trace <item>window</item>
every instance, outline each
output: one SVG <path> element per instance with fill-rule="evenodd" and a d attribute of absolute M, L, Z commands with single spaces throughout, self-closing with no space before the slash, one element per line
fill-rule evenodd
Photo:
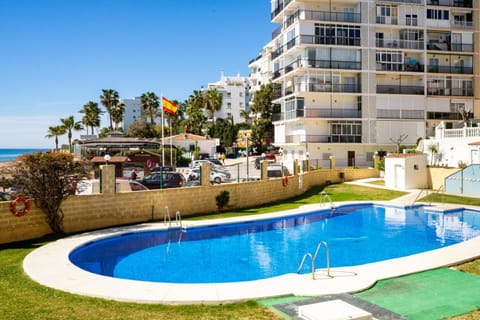
<path fill-rule="evenodd" d="M 406 14 L 406 25 L 418 26 L 418 18 L 417 14 Z"/>
<path fill-rule="evenodd" d="M 438 20 L 449 20 L 449 12 L 448 10 L 432 9 L 427 9 L 427 19 Z"/>
<path fill-rule="evenodd" d="M 227 109 L 231 109 L 232 107 L 231 102 L 228 102 L 227 105 Z"/>
<path fill-rule="evenodd" d="M 330 123 L 330 142 L 337 143 L 361 143 L 361 139 L 362 131 L 361 121 L 335 121 Z"/>
<path fill-rule="evenodd" d="M 231 92 L 227 92 L 227 98 L 231 98 Z"/>

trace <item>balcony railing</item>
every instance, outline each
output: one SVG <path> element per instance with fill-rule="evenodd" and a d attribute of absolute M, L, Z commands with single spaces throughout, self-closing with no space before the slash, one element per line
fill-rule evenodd
<path fill-rule="evenodd" d="M 423 3 L 423 0 L 384 0 L 382 1 L 389 2 L 399 3 L 414 4 L 419 4 Z"/>
<path fill-rule="evenodd" d="M 308 91 L 311 92 L 335 92 L 356 93 L 360 93 L 361 91 L 361 85 L 359 84 L 308 84 Z"/>
<path fill-rule="evenodd" d="M 336 22 L 361 23 L 361 17 L 360 13 L 349 13 L 329 11 L 313 11 L 307 10 L 304 12 L 305 20 L 323 21 Z"/>
<path fill-rule="evenodd" d="M 427 50 L 444 51 L 449 51 L 468 52 L 473 52 L 473 44 L 450 43 L 441 43 L 433 41 L 430 41 L 427 45 Z"/>
<path fill-rule="evenodd" d="M 453 27 L 456 28 L 460 28 L 469 29 L 473 28 L 473 22 L 471 21 L 453 21 L 452 24 Z"/>
<path fill-rule="evenodd" d="M 473 1 L 471 0 L 426 0 L 426 4 L 429 5 L 448 6 L 453 7 L 472 8 L 472 5 Z"/>
<path fill-rule="evenodd" d="M 422 86 L 416 86 L 396 85 L 377 85 L 376 88 L 376 92 L 382 94 L 406 94 L 423 95 L 424 93 L 424 87 Z"/>
<path fill-rule="evenodd" d="M 426 67 L 422 64 L 418 64 L 418 63 L 414 65 L 410 64 L 391 64 L 393 63 L 385 64 L 377 62 L 376 72 L 377 71 L 397 71 L 402 72 L 400 71 L 409 72 L 424 72 L 424 67 Z"/>
<path fill-rule="evenodd" d="M 328 36 L 330 37 L 325 36 L 305 35 L 301 35 L 300 38 L 300 43 L 303 44 L 310 44 L 333 45 L 356 46 L 360 46 L 360 38 L 352 37 L 353 38 L 340 37 Z"/>
<path fill-rule="evenodd" d="M 427 68 L 427 72 L 434 73 L 445 73 L 464 74 L 473 74 L 473 67 L 455 66 L 440 66 L 434 65 L 432 66 L 428 66 Z"/>
<path fill-rule="evenodd" d="M 343 109 L 335 108 L 331 109 L 313 108 L 309 108 L 304 110 L 304 117 L 309 118 L 361 118 L 362 114 L 361 110 L 355 109 Z"/>
<path fill-rule="evenodd" d="M 427 95 L 436 96 L 473 96 L 473 88 L 454 88 L 434 87 L 429 87 L 427 90 Z"/>
<path fill-rule="evenodd" d="M 383 40 L 377 39 L 376 42 L 376 47 L 381 48 L 390 48 L 411 49 L 420 49 L 418 50 L 424 49 L 424 41 L 422 40 L 399 40 L 401 39 L 395 40 Z"/>

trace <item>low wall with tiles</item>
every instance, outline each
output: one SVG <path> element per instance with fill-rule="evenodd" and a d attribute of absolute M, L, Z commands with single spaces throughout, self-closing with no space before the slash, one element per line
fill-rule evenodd
<path fill-rule="evenodd" d="M 64 229 L 66 233 L 73 233 L 122 225 L 152 221 L 163 221 L 165 208 L 167 205 L 170 216 L 174 218 L 177 211 L 184 217 L 195 215 L 209 214 L 218 212 L 215 197 L 225 190 L 229 192 L 230 198 L 228 209 L 237 209 L 255 206 L 282 200 L 301 194 L 314 186 L 323 184 L 327 182 L 336 183 L 366 178 L 378 177 L 378 171 L 374 169 L 360 169 L 347 168 L 330 170 L 318 170 L 288 177 L 288 183 L 281 178 L 249 182 L 214 185 L 195 187 L 145 191 L 74 196 L 67 199 L 61 206 L 64 213 Z M 0 202 L 0 244 L 37 238 L 51 233 L 49 226 L 45 221 L 45 215 L 32 203 L 31 210 L 27 215 L 20 217 L 14 216 L 10 210 L 10 202 Z"/>

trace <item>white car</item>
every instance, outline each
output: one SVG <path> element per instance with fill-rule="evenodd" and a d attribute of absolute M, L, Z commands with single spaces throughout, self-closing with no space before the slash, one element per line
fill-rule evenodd
<path fill-rule="evenodd" d="M 224 182 L 229 179 L 228 178 L 227 176 L 219 172 L 215 172 L 214 170 L 210 171 L 210 182 L 219 184 Z M 194 181 L 199 179 L 200 175 L 200 169 L 198 168 L 193 168 L 188 177 L 189 182 L 190 181 Z"/>
<path fill-rule="evenodd" d="M 87 180 L 80 180 L 76 185 L 75 191 L 75 195 L 83 195 L 96 194 L 100 193 L 99 180 L 97 179 L 91 179 Z M 128 192 L 135 191 L 150 190 L 140 183 L 136 181 L 132 180 L 120 179 L 116 179 L 116 192 Z"/>

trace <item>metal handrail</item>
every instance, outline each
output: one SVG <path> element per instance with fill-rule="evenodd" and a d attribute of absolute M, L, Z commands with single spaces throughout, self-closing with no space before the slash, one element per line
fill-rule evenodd
<path fill-rule="evenodd" d="M 175 222 L 179 224 L 182 229 L 182 223 L 180 211 L 176 211 L 176 213 Z"/>
<path fill-rule="evenodd" d="M 441 193 L 442 195 L 442 204 L 446 203 L 445 202 L 445 192 L 444 185 L 440 185 L 440 187 L 432 194 L 437 194 Z M 429 205 L 433 204 L 432 203 L 432 199 L 430 199 L 430 201 Z"/>
<path fill-rule="evenodd" d="M 411 206 L 415 205 L 416 201 L 420 198 L 421 194 L 424 192 L 426 193 L 425 197 L 428 197 L 428 186 L 425 186 L 425 188 L 421 189 L 419 193 L 418 193 Z"/>
<path fill-rule="evenodd" d="M 169 227 L 171 224 L 171 218 L 169 212 L 168 206 L 165 206 L 164 209 L 164 224 L 166 224 L 168 219 Z"/>
<path fill-rule="evenodd" d="M 334 209 L 335 207 L 335 206 L 331 198 L 326 192 L 323 191 L 319 193 L 320 199 L 320 206 L 323 206 L 324 200 L 328 200 L 330 203 L 331 208 Z"/>
<path fill-rule="evenodd" d="M 304 264 L 307 257 L 310 257 L 311 261 L 312 279 L 315 280 L 315 262 L 319 251 L 323 244 L 324 247 L 325 245 L 326 253 L 327 273 L 327 277 L 331 277 L 330 272 L 330 256 L 328 244 L 324 241 L 320 241 L 317 245 L 315 252 L 312 257 L 312 253 L 305 253 L 300 264 L 299 268 L 297 269 L 297 273 L 300 273 L 301 269 L 302 269 Z"/>

